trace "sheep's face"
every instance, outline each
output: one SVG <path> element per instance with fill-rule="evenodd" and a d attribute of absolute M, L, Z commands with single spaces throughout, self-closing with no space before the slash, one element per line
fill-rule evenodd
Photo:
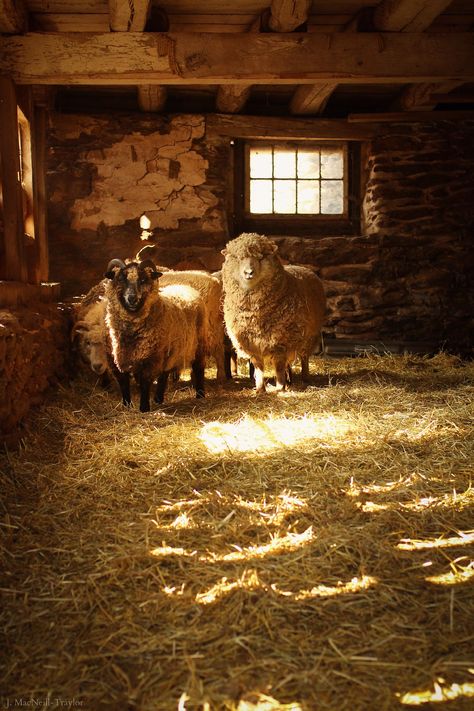
<path fill-rule="evenodd" d="M 229 243 L 222 253 L 225 257 L 225 271 L 231 273 L 244 291 L 250 291 L 263 282 L 271 279 L 281 266 L 277 254 L 277 245 L 266 237 L 250 233 L 245 233 Z"/>
<path fill-rule="evenodd" d="M 90 366 L 93 371 L 101 376 L 107 369 L 107 358 L 104 344 L 102 338 L 93 330 L 89 330 L 86 325 L 82 325 L 76 328 L 76 335 L 79 339 L 78 344 L 78 348 L 81 359 L 84 363 Z"/>
<path fill-rule="evenodd" d="M 105 276 L 113 281 L 114 286 L 119 301 L 125 310 L 135 313 L 140 311 L 154 287 L 154 281 L 160 277 L 161 273 L 157 271 L 155 266 L 149 259 L 144 262 L 138 263 L 134 262 L 121 266 L 117 264 L 108 269 Z"/>

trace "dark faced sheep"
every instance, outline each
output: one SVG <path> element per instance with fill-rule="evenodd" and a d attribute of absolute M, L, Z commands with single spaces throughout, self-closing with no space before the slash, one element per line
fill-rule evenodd
<path fill-rule="evenodd" d="M 110 367 L 120 387 L 124 404 L 130 405 L 130 375 L 134 376 L 140 388 L 140 408 L 142 412 L 149 411 L 150 388 L 154 380 L 158 381 L 155 399 L 159 404 L 163 401 L 169 372 L 176 369 L 192 368 L 192 381 L 197 397 L 204 397 L 204 376 L 205 354 L 207 350 L 204 305 L 201 294 L 191 286 L 176 284 L 158 288 L 161 274 L 150 260 L 125 263 L 114 258 L 109 264 L 105 275 L 108 280 L 106 287 L 106 346 Z"/>
<path fill-rule="evenodd" d="M 275 375 L 277 389 L 284 389 L 286 385 L 288 368 L 297 356 L 301 357 L 303 381 L 309 380 L 309 356 L 319 348 L 325 309 L 325 298 L 322 282 L 309 268 L 293 265 L 283 266 L 277 254 L 277 245 L 267 237 L 252 233 L 245 233 L 228 243 L 224 252 L 225 259 L 222 270 L 224 297 L 224 315 L 227 331 L 239 356 L 250 358 L 255 368 L 256 387 L 258 391 L 265 391 L 264 374 L 265 366 L 271 367 Z"/>

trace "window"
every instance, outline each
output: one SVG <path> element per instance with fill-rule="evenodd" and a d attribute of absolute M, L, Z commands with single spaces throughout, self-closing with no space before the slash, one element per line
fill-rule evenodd
<path fill-rule="evenodd" d="M 236 191 L 234 217 L 234 233 L 246 230 L 264 232 L 268 234 L 307 234 L 352 232 L 358 230 L 359 200 L 354 197 L 358 188 L 354 167 L 357 147 L 345 142 L 321 142 L 311 141 L 289 142 L 243 141 L 236 143 L 235 178 Z"/>

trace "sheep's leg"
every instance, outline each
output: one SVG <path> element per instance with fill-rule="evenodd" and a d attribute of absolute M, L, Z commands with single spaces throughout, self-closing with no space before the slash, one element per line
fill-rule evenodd
<path fill-rule="evenodd" d="M 197 356 L 192 365 L 192 375 L 191 377 L 193 386 L 196 394 L 196 398 L 201 398 L 205 396 L 204 385 L 205 364 L 202 356 Z"/>
<path fill-rule="evenodd" d="M 264 377 L 264 366 L 263 361 L 258 360 L 258 359 L 253 357 L 251 360 L 251 364 L 253 365 L 254 369 L 255 386 L 257 392 L 266 392 Z"/>
<path fill-rule="evenodd" d="M 151 380 L 147 377 L 141 374 L 138 379 L 139 386 L 140 392 L 140 404 L 139 408 L 141 412 L 150 412 L 150 396 Z"/>
<path fill-rule="evenodd" d="M 309 359 L 308 355 L 304 355 L 302 353 L 300 357 L 301 361 L 301 375 L 303 382 L 307 383 L 310 382 L 309 365 Z"/>
<path fill-rule="evenodd" d="M 154 400 L 158 404 L 162 404 L 164 400 L 164 395 L 166 391 L 169 373 L 169 371 L 161 373 L 158 377 Z"/>
<path fill-rule="evenodd" d="M 130 385 L 130 373 L 123 373 L 117 369 L 115 372 L 115 376 L 119 385 L 121 392 L 123 404 L 126 406 L 130 406 L 131 402 Z"/>
<path fill-rule="evenodd" d="M 287 382 L 287 367 L 286 358 L 280 358 L 275 358 L 274 365 L 275 372 L 276 378 L 276 389 L 282 391 L 280 390 L 285 390 Z"/>

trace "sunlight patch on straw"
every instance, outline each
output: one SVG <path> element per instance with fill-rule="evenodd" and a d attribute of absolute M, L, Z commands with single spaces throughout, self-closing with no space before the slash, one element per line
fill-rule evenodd
<path fill-rule="evenodd" d="M 435 681 L 433 690 L 429 689 L 417 691 L 408 692 L 402 695 L 397 694 L 402 704 L 414 706 L 424 705 L 422 704 L 450 701 L 462 697 L 474 697 L 474 683 L 467 682 L 462 684 L 453 683 L 449 686 L 443 686 Z"/>
<path fill-rule="evenodd" d="M 234 424 L 215 421 L 204 425 L 200 434 L 200 438 L 210 452 L 217 453 L 228 451 L 248 452 L 253 451 L 266 451 L 280 447 L 290 446 L 309 439 L 322 440 L 326 443 L 337 440 L 347 434 L 350 428 L 349 423 L 340 417 L 330 415 L 316 418 L 305 416 L 297 419 L 268 417 L 265 421 L 250 417 L 246 417 Z"/>
<path fill-rule="evenodd" d="M 474 561 L 470 561 L 467 566 L 457 566 L 456 561 L 451 562 L 451 569 L 449 572 L 425 578 L 427 581 L 437 585 L 442 585 L 449 586 L 467 582 L 474 577 Z"/>
<path fill-rule="evenodd" d="M 458 531 L 459 535 L 446 538 L 442 537 L 437 539 L 426 539 L 422 540 L 412 539 L 402 539 L 396 547 L 402 550 L 417 550 L 431 548 L 441 548 L 462 546 L 474 543 L 474 532 L 469 531 L 467 532 Z"/>
<path fill-rule="evenodd" d="M 302 711 L 302 707 L 298 702 L 282 703 L 273 698 L 263 694 L 247 694 L 247 698 L 241 699 L 236 707 L 236 711 Z M 252 699 L 255 695 L 255 700 Z"/>
<path fill-rule="evenodd" d="M 368 576 L 355 577 L 347 583 L 340 582 L 335 586 L 319 585 L 307 590 L 289 591 L 282 590 L 275 584 L 268 585 L 260 581 L 256 571 L 246 571 L 240 579 L 231 582 L 226 576 L 206 591 L 196 595 L 196 601 L 204 605 L 213 603 L 235 590 L 241 589 L 248 590 L 261 590 L 266 592 L 270 590 L 279 596 L 297 601 L 332 597 L 345 594 L 364 591 L 377 584 L 378 579 Z"/>
<path fill-rule="evenodd" d="M 216 561 L 236 561 L 263 558 L 267 556 L 283 552 L 288 552 L 296 549 L 311 542 L 315 537 L 311 526 L 307 530 L 300 534 L 290 532 L 283 536 L 273 535 L 270 542 L 259 546 L 250 546 L 243 548 L 235 546 L 238 550 L 223 555 L 211 554 L 198 556 L 198 560 L 208 563 Z M 188 551 L 182 548 L 163 545 L 150 551 L 153 556 L 161 558 L 171 556 L 179 556 L 187 558 L 197 556 L 197 551 Z"/>

